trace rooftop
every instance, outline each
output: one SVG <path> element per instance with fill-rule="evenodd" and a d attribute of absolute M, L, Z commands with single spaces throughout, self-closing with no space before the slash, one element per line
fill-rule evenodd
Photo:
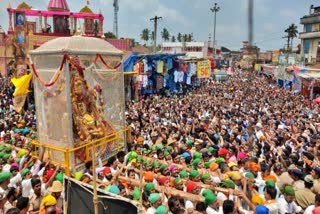
<path fill-rule="evenodd" d="M 66 0 L 50 0 L 48 6 L 48 10 L 55 11 L 70 11 L 69 8 L 68 4 L 67 4 Z"/>

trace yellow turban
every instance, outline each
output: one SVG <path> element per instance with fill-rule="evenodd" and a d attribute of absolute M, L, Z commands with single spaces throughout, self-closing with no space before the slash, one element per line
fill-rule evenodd
<path fill-rule="evenodd" d="M 240 173 L 236 171 L 231 171 L 233 172 L 229 172 L 227 173 L 230 179 L 233 180 L 240 180 L 241 178 L 241 174 Z"/>
<path fill-rule="evenodd" d="M 263 205 L 264 204 L 264 200 L 259 196 L 257 195 L 253 195 L 251 201 L 255 206 L 259 205 Z"/>
<path fill-rule="evenodd" d="M 46 210 L 44 209 L 49 206 L 53 206 L 56 205 L 57 202 L 54 196 L 50 195 L 45 196 L 42 200 L 41 203 L 40 211 Z"/>

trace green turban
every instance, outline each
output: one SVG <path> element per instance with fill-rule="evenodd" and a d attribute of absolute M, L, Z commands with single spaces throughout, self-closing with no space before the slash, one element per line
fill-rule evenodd
<path fill-rule="evenodd" d="M 32 134 L 31 137 L 32 140 L 36 139 L 38 137 L 34 134 Z"/>
<path fill-rule="evenodd" d="M 167 146 L 165 150 L 170 153 L 171 151 L 172 153 L 173 147 L 172 146 Z"/>
<path fill-rule="evenodd" d="M 9 144 L 11 144 L 15 142 L 15 140 L 16 139 L 12 138 L 9 140 Z"/>
<path fill-rule="evenodd" d="M 154 214 L 166 214 L 167 213 L 167 209 L 164 205 L 160 205 L 156 210 Z"/>
<path fill-rule="evenodd" d="M 199 162 L 200 164 L 201 159 L 199 158 L 198 158 L 194 159 L 194 161 L 192 163 L 193 167 L 196 168 L 198 164 Z"/>
<path fill-rule="evenodd" d="M 4 154 L 4 152 L 0 152 L 0 158 L 3 158 Z"/>
<path fill-rule="evenodd" d="M 63 182 L 63 180 L 64 176 L 62 172 L 61 172 L 57 174 L 54 179 L 58 181 Z"/>
<path fill-rule="evenodd" d="M 10 177 L 12 176 L 12 173 L 8 172 L 1 172 L 0 175 L 0 183 L 2 183 L 7 180 L 11 178 Z"/>
<path fill-rule="evenodd" d="M 216 151 L 216 149 L 212 147 L 209 147 L 208 150 L 208 152 L 212 154 L 212 153 Z"/>
<path fill-rule="evenodd" d="M 9 146 L 5 148 L 5 152 L 7 153 L 11 153 L 12 152 L 12 148 Z"/>
<path fill-rule="evenodd" d="M 132 193 L 133 200 L 139 200 L 141 196 L 140 189 L 139 188 L 135 188 Z"/>
<path fill-rule="evenodd" d="M 145 190 L 150 191 L 155 189 L 155 185 L 153 183 L 149 182 L 150 183 L 146 183 L 144 187 Z"/>
<path fill-rule="evenodd" d="M 146 153 L 146 155 L 149 155 L 151 152 L 151 150 L 147 150 Z"/>
<path fill-rule="evenodd" d="M 155 145 L 151 147 L 151 150 L 156 150 L 157 149 Z"/>
<path fill-rule="evenodd" d="M 235 189 L 235 185 L 233 181 L 231 180 L 224 180 L 226 181 L 222 182 L 221 186 L 224 187 L 228 188 Z"/>
<path fill-rule="evenodd" d="M 268 180 L 264 183 L 266 183 L 266 187 L 267 186 L 275 187 L 276 185 L 274 181 L 270 179 L 271 180 Z"/>
<path fill-rule="evenodd" d="M 154 193 L 150 194 L 150 195 L 148 199 L 151 205 L 152 205 L 160 199 L 160 194 L 158 193 Z"/>
<path fill-rule="evenodd" d="M 204 189 L 206 190 L 203 190 L 202 195 L 203 196 L 205 197 L 207 194 L 213 194 L 212 190 L 208 189 Z"/>
<path fill-rule="evenodd" d="M 174 180 L 174 185 L 178 184 L 181 180 L 181 178 L 180 177 L 176 177 Z"/>
<path fill-rule="evenodd" d="M 150 160 L 146 160 L 143 165 L 146 167 L 147 166 L 151 165 L 151 161 Z"/>
<path fill-rule="evenodd" d="M 21 158 L 19 158 L 15 161 L 19 164 L 20 164 Z"/>
<path fill-rule="evenodd" d="M 182 170 L 181 172 L 180 170 L 179 176 L 180 178 L 184 178 L 188 176 L 188 174 L 186 170 Z"/>
<path fill-rule="evenodd" d="M 21 172 L 21 175 L 22 177 L 27 176 L 25 175 L 31 171 L 27 168 L 25 169 Z"/>
<path fill-rule="evenodd" d="M 160 165 L 160 163 L 156 161 L 155 161 L 152 166 L 153 168 L 161 166 Z"/>
<path fill-rule="evenodd" d="M 165 164 L 163 164 L 160 166 L 160 170 L 161 172 L 169 166 Z"/>
<path fill-rule="evenodd" d="M 186 144 L 192 147 L 193 145 L 192 141 L 188 139 L 186 142 Z"/>
<path fill-rule="evenodd" d="M 291 187 L 293 186 L 286 186 L 282 188 L 281 189 L 281 193 L 282 193 L 289 196 L 295 196 L 295 192 L 293 188 Z"/>
<path fill-rule="evenodd" d="M 170 154 L 166 149 L 164 152 L 164 156 L 168 156 Z"/>
<path fill-rule="evenodd" d="M 162 144 L 158 144 L 157 146 L 156 144 L 156 149 L 158 150 L 162 150 L 163 146 Z"/>
<path fill-rule="evenodd" d="M 128 161 L 130 162 L 134 159 L 138 157 L 138 155 L 135 151 L 131 151 L 128 156 Z"/>
<path fill-rule="evenodd" d="M 4 154 L 2 158 L 3 162 L 5 162 L 6 163 L 10 156 L 10 154 Z"/>
<path fill-rule="evenodd" d="M 254 173 L 248 172 L 245 174 L 245 178 L 246 177 L 250 179 L 254 179 L 255 178 L 253 174 Z"/>
<path fill-rule="evenodd" d="M 207 193 L 205 196 L 205 203 L 206 205 L 210 205 L 215 202 L 217 198 L 215 194 L 213 193 Z"/>
<path fill-rule="evenodd" d="M 208 173 L 204 173 L 203 175 L 202 173 L 201 180 L 203 182 L 210 178 L 210 174 Z"/>
<path fill-rule="evenodd" d="M 196 170 L 192 170 L 190 173 L 190 178 L 194 178 L 199 175 L 199 172 Z"/>
<path fill-rule="evenodd" d="M 5 145 L 4 144 L 0 144 L 0 149 L 4 149 L 5 147 Z"/>
<path fill-rule="evenodd" d="M 197 158 L 201 159 L 202 157 L 201 153 L 197 152 L 194 152 L 193 157 L 193 159 L 197 159 Z"/>
<path fill-rule="evenodd" d="M 221 157 L 220 157 L 216 159 L 216 163 L 218 164 L 223 163 L 225 163 L 225 159 Z"/>
<path fill-rule="evenodd" d="M 143 161 L 142 157 L 137 157 L 137 163 L 142 163 Z"/>

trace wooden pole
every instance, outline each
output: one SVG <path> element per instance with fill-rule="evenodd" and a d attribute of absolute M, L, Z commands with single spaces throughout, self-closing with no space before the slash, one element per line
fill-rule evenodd
<path fill-rule="evenodd" d="M 143 203 L 142 196 L 143 190 L 142 192 L 143 186 L 143 175 L 142 171 L 143 172 L 142 168 L 142 164 L 141 163 L 140 170 L 140 182 L 139 186 L 140 190 L 139 188 L 141 194 L 140 195 L 139 204 L 140 202 L 140 212 L 138 213 L 143 214 Z"/>
<path fill-rule="evenodd" d="M 93 174 L 93 188 L 94 192 L 93 199 L 94 210 L 94 214 L 98 214 L 98 201 L 97 190 L 97 186 L 96 169 L 96 165 L 95 150 L 95 146 L 93 146 L 92 149 L 92 166 L 93 170 L 92 168 Z"/>
<path fill-rule="evenodd" d="M 230 193 L 230 190 L 225 188 L 217 187 L 211 185 L 205 184 L 201 182 L 195 182 L 197 185 L 198 186 L 202 188 L 211 189 L 211 190 L 220 192 L 225 193 Z M 139 170 L 135 168 L 135 172 L 139 173 L 141 177 L 142 175 L 143 173 L 142 169 L 142 165 L 141 165 Z M 162 176 L 164 175 L 154 173 L 154 177 L 157 179 L 161 177 L 169 177 L 167 176 Z M 131 169 L 130 167 L 126 167 L 125 166 L 126 170 Z M 141 178 L 140 176 L 140 182 L 141 182 L 142 182 L 142 177 Z M 142 188 L 141 185 L 142 184 L 140 183 L 140 188 Z"/>
<path fill-rule="evenodd" d="M 164 187 L 156 185 L 155 188 L 158 192 L 163 192 L 169 195 L 171 195 L 194 201 L 200 202 L 204 202 L 204 197 L 201 195 L 196 195 L 182 191 L 180 191 L 170 187 Z M 119 179 L 122 180 L 128 181 L 130 185 L 136 186 L 140 186 L 140 182 L 136 180 L 128 178 L 129 177 L 119 176 Z M 144 181 L 143 183 L 143 187 L 145 185 Z"/>

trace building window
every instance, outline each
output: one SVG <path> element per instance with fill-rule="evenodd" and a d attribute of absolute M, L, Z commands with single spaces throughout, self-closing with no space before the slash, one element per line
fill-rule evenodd
<path fill-rule="evenodd" d="M 308 32 L 312 32 L 312 24 L 306 24 L 306 30 L 307 34 Z"/>
<path fill-rule="evenodd" d="M 304 40 L 303 40 L 304 54 L 308 54 L 310 49 L 310 40 L 308 39 Z"/>

